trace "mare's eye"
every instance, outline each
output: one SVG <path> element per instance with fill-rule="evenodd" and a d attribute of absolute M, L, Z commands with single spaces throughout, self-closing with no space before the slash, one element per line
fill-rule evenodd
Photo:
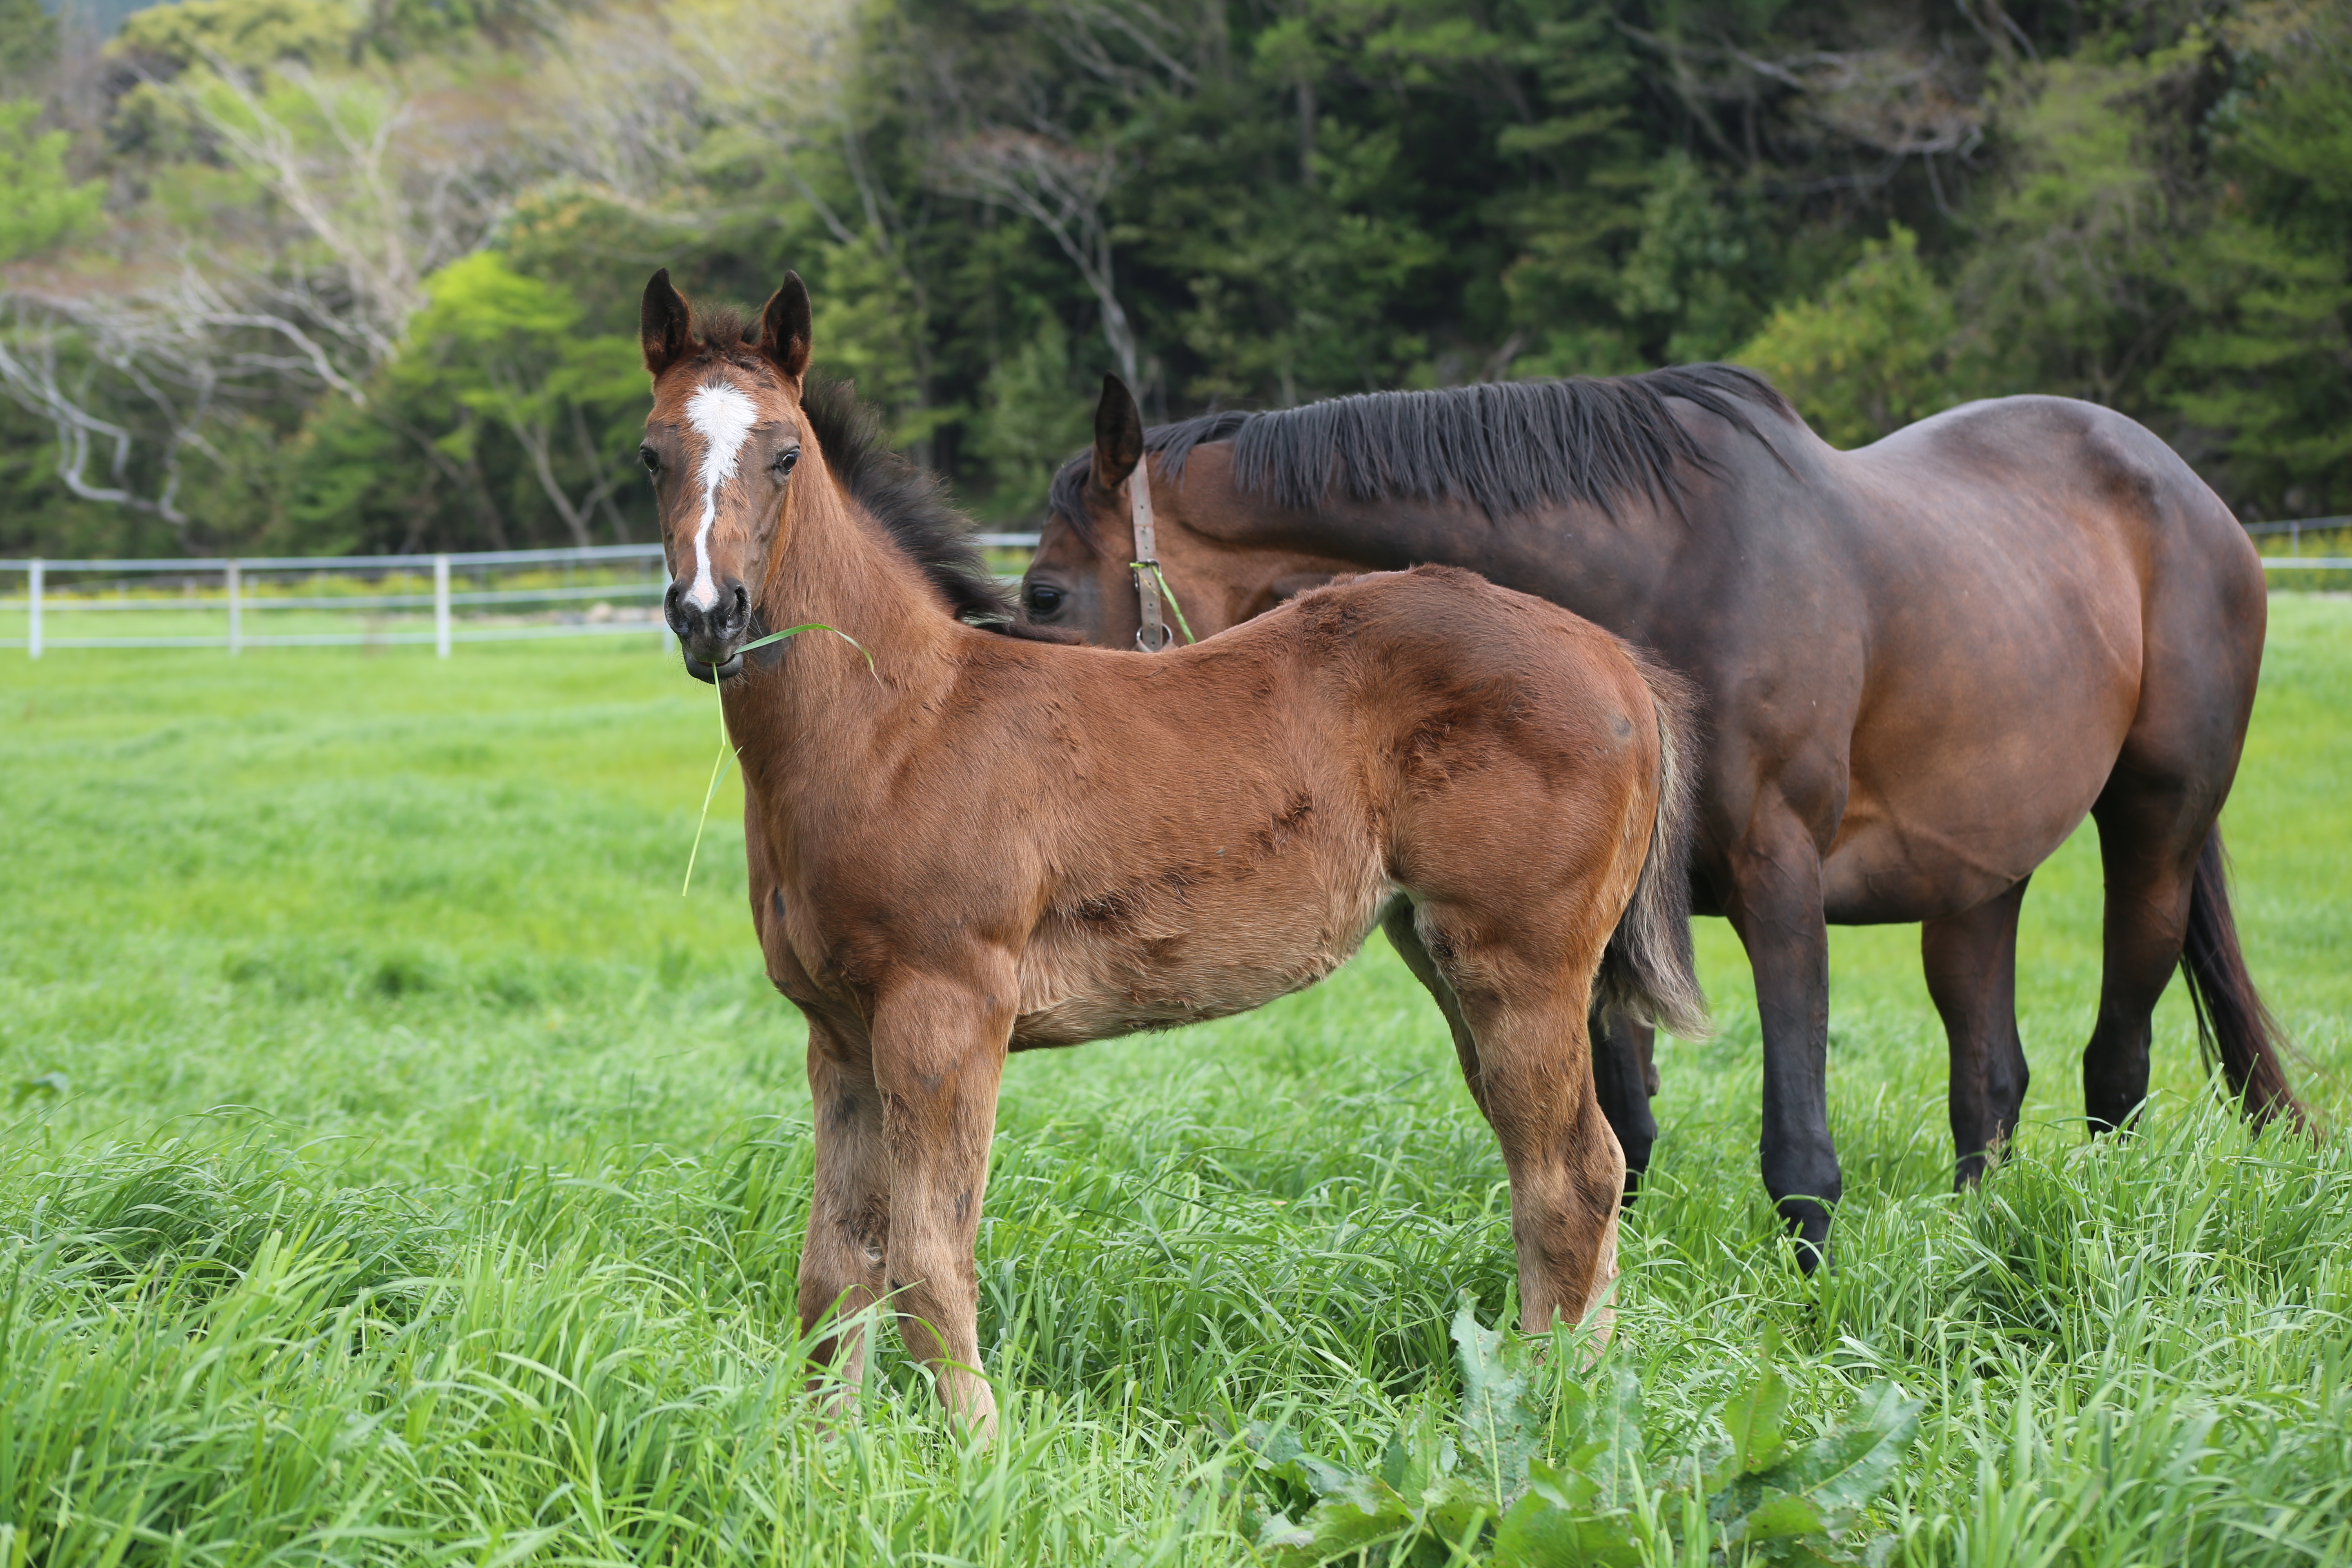
<path fill-rule="evenodd" d="M 796 465 L 800 455 L 800 449 L 796 447 L 781 451 L 773 461 L 774 471 L 780 476 L 789 475 Z"/>
<path fill-rule="evenodd" d="M 1027 584 L 1023 594 L 1028 609 L 1033 617 L 1041 618 L 1050 617 L 1060 611 L 1066 596 L 1063 590 L 1051 584 L 1040 582 Z"/>
<path fill-rule="evenodd" d="M 649 447 L 641 447 L 638 456 L 642 464 L 649 474 L 658 473 L 660 467 L 660 459 L 658 454 Z"/>

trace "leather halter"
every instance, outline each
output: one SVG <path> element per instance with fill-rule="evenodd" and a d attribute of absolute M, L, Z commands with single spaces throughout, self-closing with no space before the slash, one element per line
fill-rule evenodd
<path fill-rule="evenodd" d="M 1144 652 L 1160 652 L 1173 641 L 1173 634 L 1163 617 L 1160 584 L 1160 576 L 1156 553 L 1156 533 L 1148 473 L 1149 455 L 1139 458 L 1127 481 L 1129 492 L 1135 559 L 1130 563 L 1137 588 L 1140 619 L 1135 645 Z"/>

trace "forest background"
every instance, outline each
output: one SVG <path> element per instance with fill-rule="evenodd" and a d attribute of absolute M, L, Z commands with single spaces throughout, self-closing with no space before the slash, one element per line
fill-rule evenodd
<path fill-rule="evenodd" d="M 1768 371 L 1831 441 L 1853 446 L 1969 396 L 2041 390 L 2110 404 L 2163 432 L 2248 520 L 2352 510 L 2352 7 L 2299 0 L 189 0 L 122 14 L 0 2 L 0 553 L 73 555 L 453 550 L 651 539 L 654 526 L 633 458 L 645 392 L 633 325 L 645 275 L 667 265 L 691 296 L 758 301 L 793 267 L 815 293 L 820 364 L 884 406 L 899 442 L 993 521 L 1034 521 L 1051 467 L 1083 443 L 1096 376 L 1118 370 L 1156 418 L 1369 390 L 1735 359 Z"/>

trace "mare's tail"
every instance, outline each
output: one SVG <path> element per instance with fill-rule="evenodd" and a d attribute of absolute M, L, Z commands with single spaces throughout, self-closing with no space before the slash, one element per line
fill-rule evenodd
<path fill-rule="evenodd" d="M 1696 696 L 1686 681 L 1629 647 L 1650 694 L 1656 717 L 1660 747 L 1655 813 L 1648 849 L 1633 895 L 1610 940 L 1595 984 L 1596 1002 L 1689 1040 L 1704 1039 L 1713 1033 L 1705 998 L 1696 975 L 1690 931 L 1689 860 L 1696 784 L 1690 772 Z"/>
<path fill-rule="evenodd" d="M 2257 994 L 2240 947 L 2227 892 L 2226 861 L 2219 826 L 2210 831 L 2198 859 L 2180 964 L 2199 1025 L 2200 1043 L 2209 1063 L 2217 1058 L 2231 1093 L 2242 1100 L 2246 1115 L 2259 1125 L 2280 1120 L 2300 1129 L 2311 1126 L 2311 1115 L 2288 1085 L 2283 1061 L 2286 1043 L 2284 1032 Z"/>

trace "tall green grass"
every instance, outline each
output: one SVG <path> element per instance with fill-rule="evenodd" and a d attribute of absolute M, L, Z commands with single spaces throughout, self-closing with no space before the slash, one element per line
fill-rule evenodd
<path fill-rule="evenodd" d="M 1454 1378 L 1446 1326 L 1464 1289 L 1491 1321 L 1511 1291 L 1506 1187 L 1433 1011 L 1380 942 L 1328 984 L 1248 1018 L 1013 1063 L 981 1244 L 983 1342 L 1006 1402 L 1003 1438 L 981 1450 L 935 1415 L 915 1368 L 886 1355 L 857 1422 L 825 1435 L 803 1403 L 792 1279 L 811 1164 L 798 1025 L 761 977 L 727 796 L 689 899 L 676 890 L 709 750 L 709 691 L 634 644 L 388 657 L 73 653 L 0 672 L 0 1563 L 379 1562 L 1200 1563 L 1245 1562 L 1211 1424 L 1288 1420 L 1321 1452 L 1355 1462 Z M 1701 922 L 1700 953 L 1722 1035 L 1664 1052 L 1659 1162 L 1626 1228 L 1617 1343 L 1647 1387 L 1653 1467 L 1692 1452 L 1777 1330 L 1803 1425 L 1830 1423 L 1881 1377 L 1929 1399 L 1921 1436 L 1878 1520 L 1916 1563 L 2325 1563 L 2352 1559 L 2352 1183 L 2343 1142 L 2252 1137 L 2212 1100 L 2177 994 L 2158 1015 L 2157 1102 L 2140 1137 L 2088 1142 L 2075 1069 L 2097 988 L 2097 862 L 2078 840 L 2037 878 L 2026 908 L 2020 1008 L 2035 1078 L 2017 1148 L 1979 1194 L 1948 1194 L 1943 1047 L 1906 929 L 1836 933 L 1832 1113 L 1848 1177 L 1836 1271 L 1810 1282 L 1793 1269 L 1755 1174 L 1758 1032 L 1747 973 L 1720 922 Z M 2349 1109 L 2352 603 L 2281 596 L 2248 763 L 2227 820 L 2252 965 L 2310 1058 L 2298 1079 L 2339 1125 Z"/>

